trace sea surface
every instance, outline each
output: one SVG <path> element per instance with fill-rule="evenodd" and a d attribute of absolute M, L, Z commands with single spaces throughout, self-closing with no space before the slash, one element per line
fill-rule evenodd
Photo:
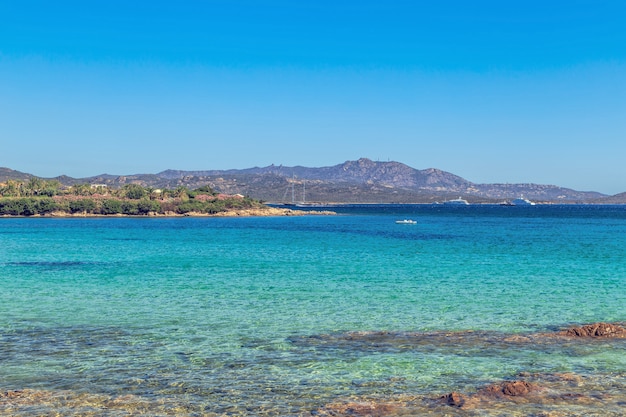
<path fill-rule="evenodd" d="M 579 325 L 598 322 L 626 323 L 626 206 L 544 206 L 522 207 L 482 206 L 333 206 L 338 215 L 230 218 L 0 218 L 0 415 L 191 416 L 434 415 L 494 415 L 519 416 L 626 415 L 626 339 L 577 340 L 535 337 Z M 488 385 L 523 378 L 556 393 L 552 401 L 513 403 L 502 401 L 466 409 L 441 402 L 440 397 L 455 391 L 470 396 Z M 414 226 L 394 223 L 404 218 L 418 221 Z"/>

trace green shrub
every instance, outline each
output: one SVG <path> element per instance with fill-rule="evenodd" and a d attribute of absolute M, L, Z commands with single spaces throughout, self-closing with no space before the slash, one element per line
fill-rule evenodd
<path fill-rule="evenodd" d="M 56 202 L 51 198 L 39 198 L 41 199 L 37 199 L 36 205 L 36 209 L 39 214 L 47 214 L 52 212 L 56 210 L 58 210 L 58 206 Z"/>
<path fill-rule="evenodd" d="M 0 201 L 0 215 L 21 215 L 21 206 L 16 199 L 9 198 L 5 198 Z"/>
<path fill-rule="evenodd" d="M 137 215 L 139 212 L 137 205 L 137 202 L 131 201 L 123 201 L 121 204 L 122 213 L 128 215 Z"/>
<path fill-rule="evenodd" d="M 145 188 L 140 185 L 136 184 L 128 184 L 123 187 L 124 193 L 125 196 L 130 199 L 137 200 L 141 199 L 146 196 L 147 192 Z"/>
<path fill-rule="evenodd" d="M 38 213 L 37 206 L 37 199 L 33 198 L 9 198 L 0 200 L 0 214 L 4 215 L 25 216 L 30 216 L 34 215 Z"/>
<path fill-rule="evenodd" d="M 13 215 L 12 210 L 12 206 L 11 202 L 12 201 L 7 198 L 4 198 L 0 199 L 0 215 Z"/>
<path fill-rule="evenodd" d="M 186 201 L 179 203 L 176 207 L 176 213 L 183 214 L 191 212 L 195 212 L 206 213 L 206 204 L 199 201 Z"/>
<path fill-rule="evenodd" d="M 137 203 L 137 209 L 139 214 L 147 214 L 151 212 L 159 212 L 161 211 L 161 207 L 159 203 L 157 201 L 149 200 L 144 199 L 138 202 Z"/>
<path fill-rule="evenodd" d="M 105 215 L 121 214 L 123 212 L 122 205 L 122 201 L 115 199 L 107 199 L 102 202 L 102 206 L 100 212 Z"/>
<path fill-rule="evenodd" d="M 88 213 L 93 213 L 95 208 L 96 208 L 96 204 L 94 200 L 85 198 L 86 199 L 73 200 L 69 202 L 69 209 L 71 213 L 77 213 L 81 212 Z"/>

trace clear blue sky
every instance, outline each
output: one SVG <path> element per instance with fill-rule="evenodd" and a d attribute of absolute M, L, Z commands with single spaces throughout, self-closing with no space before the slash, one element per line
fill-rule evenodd
<path fill-rule="evenodd" d="M 380 161 L 395 160 L 419 169 L 432 167 L 446 170 L 475 182 L 532 182 L 614 194 L 626 190 L 626 1 L 449 1 L 232 0 L 182 1 L 0 1 L 0 165 L 41 176 L 152 173 L 170 168 L 188 170 L 240 168 L 271 165 L 329 166 L 364 157 Z"/>

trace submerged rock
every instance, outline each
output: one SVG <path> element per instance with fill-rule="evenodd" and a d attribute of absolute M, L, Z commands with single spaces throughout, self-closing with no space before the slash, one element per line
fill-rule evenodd
<path fill-rule="evenodd" d="M 398 415 L 402 406 L 401 404 L 381 402 L 371 401 L 349 401 L 351 402 L 329 404 L 317 412 L 316 415 L 335 416 L 357 416 L 380 417 L 394 415 Z"/>
<path fill-rule="evenodd" d="M 559 335 L 571 337 L 586 338 L 626 338 L 626 329 L 618 325 L 609 323 L 600 322 L 577 327 L 573 327 L 560 332 Z"/>
<path fill-rule="evenodd" d="M 490 385 L 480 390 L 473 394 L 463 394 L 456 392 L 452 392 L 438 398 L 436 402 L 452 407 L 466 409 L 485 408 L 491 408 L 493 403 L 503 401 L 518 402 L 524 398 L 539 392 L 544 389 L 536 384 L 521 380 L 507 381 L 501 383 Z"/>
<path fill-rule="evenodd" d="M 528 395 L 533 392 L 540 391 L 540 387 L 534 384 L 525 381 L 518 380 L 514 381 L 509 381 L 499 384 L 491 385 L 480 391 L 481 395 L 492 396 L 497 398 L 508 397 L 519 397 Z"/>
<path fill-rule="evenodd" d="M 394 396 L 351 398 L 329 404 L 313 412 L 315 416 L 351 417 L 358 416 L 386 416 L 390 417 L 426 415 L 436 417 L 466 416 L 470 417 L 502 416 L 506 415 L 546 417 L 584 416 L 623 417 L 626 404 L 626 374 L 596 375 L 583 376 L 571 373 L 524 373 L 519 374 L 515 380 L 496 382 L 469 393 L 454 391 L 438 397 L 405 394 Z"/>
<path fill-rule="evenodd" d="M 360 352 L 394 352 L 412 350 L 428 351 L 444 347 L 452 352 L 464 352 L 468 349 L 491 349 L 495 351 L 513 348 L 524 344 L 529 348 L 541 350 L 550 345 L 555 346 L 575 343 L 579 341 L 594 339 L 626 339 L 626 328 L 617 323 L 609 323 L 599 322 L 552 332 L 543 332 L 516 334 L 509 334 L 496 331 L 465 330 L 457 331 L 434 331 L 422 332 L 400 331 L 359 331 L 301 336 L 293 336 L 288 339 L 294 346 L 314 347 L 318 349 L 334 349 L 338 348 Z"/>
<path fill-rule="evenodd" d="M 439 398 L 443 403 L 452 407 L 462 408 L 468 404 L 471 400 L 471 398 L 467 396 L 454 391 Z"/>

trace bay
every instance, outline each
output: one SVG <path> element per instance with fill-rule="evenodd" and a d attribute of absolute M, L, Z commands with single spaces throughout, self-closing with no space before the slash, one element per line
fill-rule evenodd
<path fill-rule="evenodd" d="M 542 333 L 588 322 L 626 322 L 626 208 L 619 206 L 448 207 L 411 205 L 336 206 L 337 216 L 221 218 L 0 218 L 0 388 L 7 390 L 35 390 L 41 398 L 22 408 L 0 408 L 2 415 L 46 413 L 59 408 L 58 392 L 75 399 L 64 415 L 125 415 L 129 410 L 140 415 L 322 415 L 325 405 L 351 398 L 394 398 L 408 393 L 434 399 L 450 391 L 474 392 L 489 382 L 511 379 L 521 373 L 540 374 L 573 373 L 585 378 L 624 379 L 626 360 L 624 340 L 513 346 L 502 341 L 510 336 Z M 442 333 L 474 335 L 447 342 Z M 416 219 L 417 224 L 399 225 L 395 220 Z M 443 415 L 450 410 L 433 407 L 433 413 Z M 614 395 L 625 396 L 618 386 Z"/>

